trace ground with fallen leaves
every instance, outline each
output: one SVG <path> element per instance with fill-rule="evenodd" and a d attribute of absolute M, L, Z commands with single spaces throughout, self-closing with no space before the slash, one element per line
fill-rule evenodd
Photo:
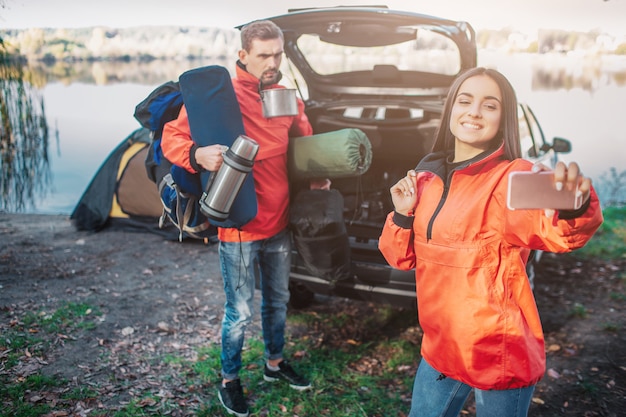
<path fill-rule="evenodd" d="M 115 409 L 150 390 L 162 398 L 177 399 L 180 409 L 171 415 L 192 415 L 194 409 L 204 401 L 203 392 L 209 387 L 189 386 L 173 362 L 152 361 L 145 358 L 172 356 L 196 359 L 199 346 L 218 343 L 223 300 L 215 247 L 196 242 L 177 243 L 154 234 L 108 230 L 97 233 L 77 232 L 65 216 L 14 215 L 0 214 L 0 333 L 8 332 L 27 311 L 42 312 L 55 309 L 64 302 L 93 304 L 98 313 L 93 330 L 55 334 L 45 358 L 27 350 L 21 353 L 19 364 L 8 369 L 2 363 L 8 352 L 0 352 L 0 373 L 13 380 L 37 373 L 70 380 L 67 389 L 89 387 L 97 391 L 97 400 L 79 400 L 67 405 L 68 415 L 88 415 L 91 409 Z M 546 255 L 537 271 L 535 292 L 546 335 L 547 365 L 546 375 L 536 388 L 530 416 L 621 416 L 626 408 L 626 262 L 581 261 L 571 256 Z M 339 345 L 352 341 L 362 343 L 382 337 L 381 330 L 363 329 L 359 319 L 382 307 L 368 303 L 321 297 L 307 310 L 313 313 L 333 311 L 352 317 L 342 328 L 326 335 L 322 343 Z M 354 370 L 367 373 L 386 360 L 384 356 L 355 358 Z M 64 402 L 58 392 L 31 392 L 27 401 Z M 310 336 L 319 339 L 319 330 L 299 325 L 289 328 L 292 337 Z M 403 337 L 413 338 L 418 345 L 421 329 L 415 324 L 402 329 Z M 474 409 L 470 401 L 463 414 L 473 416 Z M 253 331 L 258 331 L 259 322 L 255 321 Z"/>

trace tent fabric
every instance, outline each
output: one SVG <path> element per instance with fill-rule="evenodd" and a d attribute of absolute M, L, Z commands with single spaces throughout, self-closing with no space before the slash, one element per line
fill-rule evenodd
<path fill-rule="evenodd" d="M 309 136 L 293 138 L 290 144 L 288 156 L 289 175 L 291 179 L 297 180 L 319 178 L 341 178 L 357 176 L 363 174 L 368 170 L 372 160 L 372 149 L 370 141 L 362 130 L 354 128 L 348 128 Z"/>
<path fill-rule="evenodd" d="M 159 217 L 162 213 L 162 209 L 157 190 L 154 184 L 145 174 L 145 161 L 149 145 L 142 142 L 132 144 L 123 155 L 118 171 L 117 180 L 117 186 L 112 209 L 110 213 L 110 217 L 125 217 L 136 216 Z"/>
<path fill-rule="evenodd" d="M 125 139 L 109 154 L 95 174 L 70 216 L 73 223 L 78 230 L 98 231 L 106 226 L 112 208 L 114 195 L 117 188 L 117 173 L 124 154 L 134 143 L 145 143 L 146 145 L 150 143 L 149 131 L 145 129 L 138 129 L 132 133 Z"/>
<path fill-rule="evenodd" d="M 178 233 L 173 226 L 162 229 L 159 228 L 159 219 L 163 210 L 155 184 L 148 179 L 144 164 L 144 159 L 150 143 L 150 130 L 140 127 L 119 143 L 107 157 L 99 168 L 82 195 L 70 216 L 71 221 L 76 229 L 97 232 L 107 227 L 114 226 L 119 229 L 151 231 L 171 240 L 177 239 Z"/>

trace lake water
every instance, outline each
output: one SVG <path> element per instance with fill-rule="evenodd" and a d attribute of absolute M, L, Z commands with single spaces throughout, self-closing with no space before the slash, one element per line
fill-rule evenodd
<path fill-rule="evenodd" d="M 479 54 L 479 65 L 495 67 L 508 77 L 516 89 L 519 100 L 530 104 L 542 125 L 546 138 L 557 136 L 570 139 L 574 151 L 561 158 L 566 161 L 578 161 L 584 172 L 596 182 L 614 166 L 620 172 L 626 169 L 626 131 L 621 124 L 625 116 L 623 108 L 626 100 L 626 58 L 593 59 L 567 56 L 511 55 L 484 51 Z M 51 186 L 35 198 L 34 206 L 25 208 L 24 213 L 70 214 L 95 173 L 107 156 L 123 139 L 140 126 L 133 116 L 135 105 L 145 98 L 158 84 L 177 78 L 177 74 L 189 68 L 179 68 L 165 72 L 156 66 L 150 75 L 118 78 L 132 81 L 94 83 L 76 82 L 50 82 L 40 89 L 45 103 L 47 121 L 51 131 L 58 131 L 58 138 L 51 138 L 50 149 Z"/>

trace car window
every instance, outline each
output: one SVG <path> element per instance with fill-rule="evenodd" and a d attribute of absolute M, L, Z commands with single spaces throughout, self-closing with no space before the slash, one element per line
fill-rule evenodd
<path fill-rule="evenodd" d="M 298 38 L 297 45 L 313 70 L 320 75 L 329 75 L 357 71 L 372 71 L 374 66 L 387 65 L 394 65 L 399 71 L 416 71 L 441 74 L 455 76 L 461 69 L 461 59 L 458 47 L 452 40 L 441 34 L 420 28 L 409 32 L 411 36 L 398 37 L 396 42 L 388 45 L 376 46 L 354 46 L 335 43 L 331 41 L 322 39 L 318 35 L 304 34 Z"/>

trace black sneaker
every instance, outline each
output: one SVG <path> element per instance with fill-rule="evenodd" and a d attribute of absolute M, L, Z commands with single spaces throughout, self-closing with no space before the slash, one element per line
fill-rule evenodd
<path fill-rule="evenodd" d="M 264 375 L 264 381 L 273 382 L 281 379 L 287 381 L 291 388 L 301 391 L 309 389 L 311 386 L 310 382 L 303 377 L 297 374 L 295 371 L 287 361 L 288 360 L 283 360 L 278 364 L 279 370 L 275 371 L 270 370 L 265 364 Z"/>
<path fill-rule="evenodd" d="M 242 387 L 239 379 L 238 379 L 225 383 L 225 386 L 220 382 L 218 396 L 220 401 L 229 414 L 239 417 L 247 417 L 249 414 L 247 402 L 244 396 Z"/>

